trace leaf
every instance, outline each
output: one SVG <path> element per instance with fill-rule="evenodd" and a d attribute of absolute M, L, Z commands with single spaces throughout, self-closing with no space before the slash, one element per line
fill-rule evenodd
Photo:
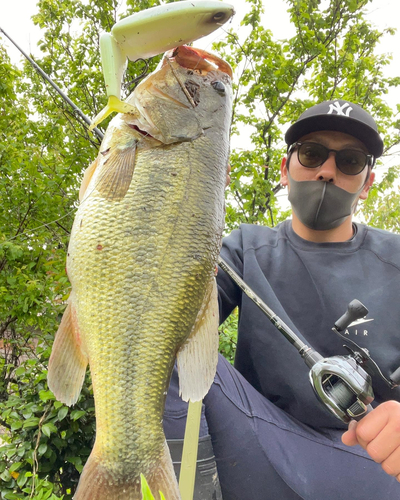
<path fill-rule="evenodd" d="M 42 429 L 43 434 L 48 437 L 50 437 L 51 433 L 56 433 L 57 431 L 57 427 L 56 429 L 55 425 L 50 422 L 43 424 Z"/>
<path fill-rule="evenodd" d="M 40 455 L 44 455 L 42 454 L 46 453 L 48 447 L 46 443 L 43 443 L 39 445 L 38 450 L 38 454 Z M 48 437 L 50 437 L 49 435 Z"/>
<path fill-rule="evenodd" d="M 82 410 L 73 410 L 70 415 L 70 418 L 74 421 L 78 420 L 79 419 L 83 416 L 86 415 L 86 411 Z"/>
<path fill-rule="evenodd" d="M 142 496 L 142 500 L 154 500 L 154 496 L 153 496 L 146 480 L 143 474 L 140 474 L 141 482 L 141 488 Z"/>
<path fill-rule="evenodd" d="M 11 431 L 14 431 L 20 429 L 23 425 L 23 421 L 19 420 L 21 421 L 14 421 L 11 425 Z"/>
<path fill-rule="evenodd" d="M 32 428 L 34 427 L 38 427 L 39 423 L 39 418 L 37 417 L 32 417 L 28 419 L 23 423 L 23 428 L 26 429 Z"/>
<path fill-rule="evenodd" d="M 21 467 L 22 463 L 23 462 L 15 462 L 17 463 L 13 463 L 10 467 L 9 470 L 10 474 L 14 472 L 15 471 L 16 471 Z"/>
<path fill-rule="evenodd" d="M 61 421 L 65 418 L 69 411 L 67 407 L 62 407 L 58 412 L 58 420 Z"/>
<path fill-rule="evenodd" d="M 17 481 L 17 483 L 18 487 L 22 489 L 25 485 L 28 480 L 28 477 L 26 475 L 21 473 L 18 478 Z"/>
<path fill-rule="evenodd" d="M 0 474 L 0 480 L 1 478 L 4 482 L 8 482 L 11 478 L 11 476 L 8 470 L 5 470 L 4 472 Z"/>
<path fill-rule="evenodd" d="M 11 493 L 7 493 L 4 495 L 4 499 L 9 500 L 20 500 L 21 496 L 20 498 L 17 494 Z"/>
<path fill-rule="evenodd" d="M 54 400 L 55 398 L 54 394 L 50 391 L 48 390 L 41 390 L 40 392 L 39 390 L 39 395 L 40 399 L 44 402 L 46 402 L 50 400 Z"/>
<path fill-rule="evenodd" d="M 15 372 L 16 376 L 18 376 L 18 377 L 25 373 L 26 370 L 24 366 L 17 368 L 17 370 Z"/>

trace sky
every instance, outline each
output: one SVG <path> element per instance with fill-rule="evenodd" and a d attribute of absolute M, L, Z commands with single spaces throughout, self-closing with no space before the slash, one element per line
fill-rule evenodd
<path fill-rule="evenodd" d="M 0 25 L 25 51 L 40 54 L 36 44 L 40 37 L 40 30 L 31 20 L 37 9 L 35 0 L 13 0 L 4 3 L 1 10 Z M 291 35 L 288 15 L 286 11 L 287 5 L 284 0 L 264 0 L 265 14 L 263 20 L 265 27 L 271 30 L 276 38 L 285 38 Z M 400 16 L 400 2 L 396 0 L 373 0 L 367 9 L 369 20 L 380 29 L 388 27 L 397 27 Z M 383 52 L 392 52 L 394 57 L 391 71 L 395 74 L 396 68 L 400 68 L 400 32 L 394 37 L 387 37 L 381 46 Z M 249 7 L 245 0 L 230 0 L 223 2 L 232 4 L 237 13 L 232 22 L 233 27 L 238 27 L 240 20 Z M 10 54 L 15 62 L 19 60 L 19 53 L 10 46 Z M 215 40 L 220 35 L 212 34 L 207 39 Z M 122 5 L 120 12 L 124 11 Z M 327 0 L 322 0 L 323 4 Z"/>
<path fill-rule="evenodd" d="M 0 27 L 11 36 L 18 45 L 25 51 L 34 55 L 40 56 L 41 52 L 36 45 L 41 36 L 40 29 L 32 23 L 31 17 L 36 13 L 36 0 L 14 0 L 3 3 L 0 19 Z M 288 6 L 284 0 L 264 0 L 265 13 L 263 19 L 264 26 L 272 31 L 274 36 L 277 40 L 292 36 L 294 32 L 289 22 L 289 17 L 286 11 Z M 367 9 L 367 16 L 372 25 L 381 30 L 388 27 L 397 27 L 400 16 L 400 0 L 372 0 Z M 400 76 L 400 32 L 393 36 L 387 35 L 380 45 L 379 50 L 383 53 L 392 53 L 393 61 L 385 70 L 387 76 Z M 249 9 L 249 5 L 243 0 L 224 0 L 233 5 L 237 13 L 231 22 L 232 27 L 239 30 L 239 35 L 244 28 L 239 26 L 240 21 L 245 13 Z M 213 41 L 216 41 L 224 36 L 223 30 L 219 30 L 194 44 L 202 48 L 209 49 Z M 391 92 L 385 99 L 393 108 L 396 103 L 400 103 L 400 88 Z M 22 56 L 6 39 L 9 55 L 14 63 L 18 64 Z M 386 159 L 382 171 L 392 164 L 398 163 L 400 154 Z M 123 0 L 121 0 L 120 12 L 123 13 Z M 321 0 L 323 5 L 328 0 Z"/>
<path fill-rule="evenodd" d="M 35 0 L 14 0 L 3 3 L 0 19 L 0 27 L 5 30 L 24 51 L 40 56 L 40 51 L 36 45 L 41 36 L 40 30 L 31 20 L 37 9 Z M 264 26 L 271 30 L 277 39 L 290 37 L 293 33 L 286 10 L 288 6 L 284 0 L 264 0 L 265 13 L 263 19 Z M 367 9 L 370 22 L 381 30 L 388 27 L 397 27 L 400 16 L 400 0 L 373 0 Z M 392 53 L 393 61 L 386 71 L 388 76 L 395 76 L 400 73 L 400 32 L 393 36 L 387 36 L 380 44 L 380 51 Z M 225 2 L 233 5 L 237 14 L 231 23 L 232 27 L 242 29 L 238 24 L 249 7 L 245 0 L 230 0 Z M 220 30 L 202 40 L 199 45 L 206 47 L 225 34 Z M 19 53 L 7 39 L 8 52 L 14 63 L 18 63 L 21 57 Z M 389 96 L 389 103 L 400 102 L 400 89 Z M 121 0 L 121 7 L 119 11 L 123 12 L 123 0 Z M 327 0 L 322 0 L 323 4 Z"/>

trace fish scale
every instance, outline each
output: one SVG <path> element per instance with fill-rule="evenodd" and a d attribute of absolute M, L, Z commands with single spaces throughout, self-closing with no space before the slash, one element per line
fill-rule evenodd
<path fill-rule="evenodd" d="M 82 205 L 82 217 L 86 224 L 80 228 L 79 213 L 71 235 L 71 245 L 78 242 L 75 252 L 77 257 L 68 263 L 68 272 L 73 286 L 78 294 L 81 286 L 99 312 L 93 317 L 81 316 L 81 328 L 92 333 L 88 333 L 89 356 L 94 386 L 107 387 L 107 381 L 113 378 L 113 386 L 104 396 L 112 407 L 125 409 L 119 420 L 114 415 L 114 429 L 120 429 L 128 418 L 134 420 L 136 410 L 141 421 L 144 407 L 155 409 L 161 419 L 161 409 L 159 393 L 147 390 L 148 378 L 164 375 L 170 371 L 171 358 L 166 357 L 159 374 L 154 372 L 154 356 L 147 360 L 147 349 L 155 348 L 148 341 L 148 328 L 155 329 L 161 318 L 161 327 L 165 327 L 165 318 L 174 306 L 179 310 L 172 316 L 179 317 L 188 304 L 198 296 L 198 307 L 193 309 L 192 321 L 203 297 L 203 291 L 197 286 L 200 273 L 204 281 L 214 273 L 213 264 L 219 251 L 219 237 L 210 245 L 209 216 L 202 225 L 196 217 L 195 228 L 188 227 L 186 220 L 200 211 L 199 205 L 209 204 L 212 198 L 211 185 L 216 182 L 215 169 L 211 169 L 194 158 L 192 165 L 175 161 L 172 165 L 175 170 L 178 166 L 182 177 L 188 177 L 190 185 L 185 190 L 177 178 L 178 192 L 173 191 L 174 197 L 155 198 L 155 193 L 164 185 L 164 178 L 171 187 L 175 178 L 169 175 L 168 168 L 148 168 L 149 163 L 145 153 L 137 162 L 131 187 L 122 202 L 107 202 L 93 193 L 86 204 Z M 131 405 L 125 401 L 126 391 L 121 391 L 121 396 L 117 398 L 119 384 L 126 380 L 135 380 L 135 374 L 130 371 L 140 365 L 144 378 L 144 383 L 140 380 L 136 385 L 144 388 L 142 398 L 136 389 L 139 408 L 135 407 L 136 400 L 132 398 Z M 175 301 L 156 308 L 150 306 L 147 292 L 152 286 L 157 274 L 164 278 L 157 281 L 157 303 L 164 292 L 177 297 Z M 161 354 L 167 351 L 174 352 L 179 344 L 175 333 L 152 340 Z M 125 432 L 117 432 L 115 437 L 108 428 L 107 438 L 114 443 L 115 450 L 121 447 L 134 448 L 135 444 L 126 441 Z M 207 268 L 199 265 L 190 255 L 205 247 L 209 260 Z M 141 283 L 141 295 L 134 300 L 121 290 L 121 285 L 134 289 L 136 281 Z M 102 407 L 98 402 L 103 396 L 98 389 L 96 400 L 96 419 L 98 432 L 102 427 Z M 94 274 L 111 290 L 104 301 L 101 285 L 91 279 Z M 124 343 L 138 346 L 132 359 L 126 356 Z M 190 187 L 196 192 L 201 185 L 205 186 L 201 198 L 196 194 L 190 202 Z M 130 263 L 134 271 L 132 279 L 126 276 L 125 262 Z M 124 331 L 125 338 L 113 339 L 111 335 L 116 329 Z M 173 249 L 177 247 L 186 248 L 185 257 L 180 259 Z M 133 227 L 134 239 L 124 238 L 124 229 Z M 195 287 L 193 291 L 181 279 L 186 276 Z M 137 317 L 136 324 L 127 328 L 128 318 Z M 176 148 L 190 150 L 192 145 L 185 142 Z M 181 327 L 186 337 L 190 317 L 186 319 L 186 324 Z M 116 370 L 116 360 L 125 357 L 125 362 Z M 135 207 L 146 206 L 146 211 L 138 214 Z M 88 269 L 86 263 L 92 259 L 96 267 Z M 161 233 L 153 230 L 156 224 L 164 228 Z M 145 373 L 143 365 L 151 367 L 152 374 Z M 174 291 L 173 283 L 178 283 L 182 291 Z M 96 371 L 97 363 L 101 365 L 101 378 Z M 139 323 L 145 313 L 147 326 Z M 175 151 L 176 157 L 191 157 Z M 107 359 L 109 351 L 114 353 L 114 359 Z M 210 146 L 205 137 L 203 150 Z M 150 259 L 149 244 L 155 253 Z M 150 395 L 154 395 L 155 406 L 151 402 Z M 215 245 L 213 252 L 208 252 L 211 245 Z M 103 250 L 97 250 L 98 243 L 103 246 Z M 117 309 L 111 309 L 109 304 L 115 304 Z M 225 181 L 224 172 L 219 185 Z M 219 230 L 213 230 L 214 235 L 220 234 Z M 159 267 L 155 266 L 156 259 L 160 262 Z M 93 308 L 88 309 L 88 314 L 92 314 Z M 164 338 L 168 340 L 160 348 Z M 102 323 L 103 330 L 97 330 Z M 115 445 L 122 436 L 122 442 Z M 92 184 L 97 184 L 94 176 Z M 106 406 L 105 413 L 110 414 Z M 94 228 L 88 231 L 84 228 Z"/>
<path fill-rule="evenodd" d="M 139 118 L 120 114 L 110 123 L 97 160 L 85 175 L 83 198 L 73 225 L 67 259 L 68 275 L 73 286 L 67 314 L 73 318 L 74 331 L 67 334 L 62 321 L 49 365 L 49 384 L 56 396 L 70 404 L 77 398 L 77 391 L 67 397 L 60 376 L 65 362 L 61 344 L 75 338 L 78 342 L 79 378 L 87 361 L 90 365 L 96 409 L 96 441 L 79 483 L 75 499 L 140 500 L 140 474 L 144 474 L 157 499 L 160 488 L 169 500 L 179 499 L 179 494 L 162 427 L 165 397 L 176 356 L 188 381 L 185 392 L 205 393 L 211 383 L 216 364 L 218 340 L 214 270 L 220 247 L 224 220 L 224 191 L 229 150 L 230 96 L 230 76 L 226 72 L 226 63 L 218 60 L 224 72 L 204 60 L 203 66 L 210 71 L 197 75 L 178 64 L 171 55 L 167 64 L 139 85 L 128 102 L 146 103 L 138 108 L 152 114 Z M 198 106 L 191 110 L 181 86 L 188 77 L 196 80 L 201 91 Z M 216 92 L 211 83 L 216 79 L 224 81 L 227 88 L 226 96 Z M 179 48 L 180 62 L 184 61 L 188 50 L 191 58 L 195 49 Z M 152 125 L 143 133 L 147 118 Z M 194 355 L 193 362 L 187 359 L 192 348 Z M 150 107 L 152 96 L 159 101 Z M 167 101 L 168 92 L 172 93 L 173 99 Z M 179 119 L 181 109 L 186 119 Z"/>

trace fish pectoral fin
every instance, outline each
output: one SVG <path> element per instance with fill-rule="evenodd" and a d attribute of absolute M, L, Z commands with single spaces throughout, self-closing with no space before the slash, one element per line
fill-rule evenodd
<path fill-rule="evenodd" d="M 110 500 L 115 499 L 134 500 L 142 498 L 140 473 L 144 475 L 155 500 L 160 500 L 164 498 L 168 500 L 180 500 L 178 485 L 167 444 L 164 440 L 159 458 L 147 464 L 146 471 L 132 470 L 132 463 L 115 460 L 110 466 L 110 461 L 102 460 L 101 452 L 96 450 L 96 444 L 84 467 L 73 500 Z M 159 495 L 161 490 L 163 497 Z M 138 457 L 143 461 L 143 457 Z"/>
<path fill-rule="evenodd" d="M 86 169 L 84 175 L 79 192 L 79 201 L 81 202 L 83 199 L 85 193 L 89 184 L 98 165 L 98 157 L 96 160 L 92 162 L 90 166 Z"/>
<path fill-rule="evenodd" d="M 122 101 L 117 97 L 111 94 L 108 99 L 107 105 L 100 111 L 92 121 L 89 127 L 90 132 L 92 130 L 108 117 L 111 113 L 116 112 L 127 114 L 131 114 L 138 117 L 138 111 L 136 107 L 128 103 Z"/>
<path fill-rule="evenodd" d="M 218 331 L 219 321 L 218 298 L 217 287 L 215 278 L 213 278 L 205 297 L 203 304 L 199 312 L 191 334 L 178 353 L 177 360 L 180 390 L 180 395 L 184 401 L 200 401 L 207 393 L 214 379 L 218 360 L 218 350 L 219 340 Z"/>
<path fill-rule="evenodd" d="M 131 183 L 135 165 L 137 144 L 136 140 L 132 140 L 130 144 L 114 146 L 107 153 L 105 159 L 102 163 L 100 172 L 97 180 L 95 188 L 99 191 L 102 196 L 111 201 L 121 201 L 125 196 Z"/>
<path fill-rule="evenodd" d="M 81 346 L 75 311 L 71 298 L 70 300 L 61 321 L 53 346 L 48 368 L 48 386 L 58 400 L 69 406 L 75 403 L 79 397 L 85 376 L 88 359 Z"/>

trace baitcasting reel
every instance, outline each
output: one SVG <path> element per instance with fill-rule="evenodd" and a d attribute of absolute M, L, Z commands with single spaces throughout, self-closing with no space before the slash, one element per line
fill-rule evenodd
<path fill-rule="evenodd" d="M 329 410 L 346 423 L 352 419 L 359 420 L 368 412 L 370 404 L 374 398 L 371 375 L 378 375 L 392 389 L 400 384 L 400 367 L 388 379 L 384 376 L 376 363 L 370 356 L 368 350 L 359 346 L 353 341 L 345 337 L 341 333 L 353 323 L 367 315 L 368 309 L 359 301 L 355 299 L 349 305 L 345 314 L 336 321 L 333 331 L 346 342 L 345 347 L 350 354 L 343 356 L 335 356 L 308 362 L 307 356 L 300 352 L 310 369 L 309 377 L 316 394 Z"/>
<path fill-rule="evenodd" d="M 345 342 L 344 346 L 350 354 L 340 355 L 324 358 L 315 350 L 306 344 L 258 297 L 223 259 L 219 257 L 218 264 L 242 290 L 264 313 L 274 325 L 298 351 L 310 369 L 309 378 L 316 395 L 326 408 L 338 418 L 347 424 L 352 419 L 359 420 L 367 413 L 374 398 L 371 375 L 378 376 L 392 389 L 400 385 L 400 367 L 387 379 L 370 355 L 367 349 L 361 347 L 341 333 L 353 323 L 366 316 L 368 310 L 359 300 L 353 300 L 349 305 L 346 313 L 336 321 L 333 331 Z"/>

